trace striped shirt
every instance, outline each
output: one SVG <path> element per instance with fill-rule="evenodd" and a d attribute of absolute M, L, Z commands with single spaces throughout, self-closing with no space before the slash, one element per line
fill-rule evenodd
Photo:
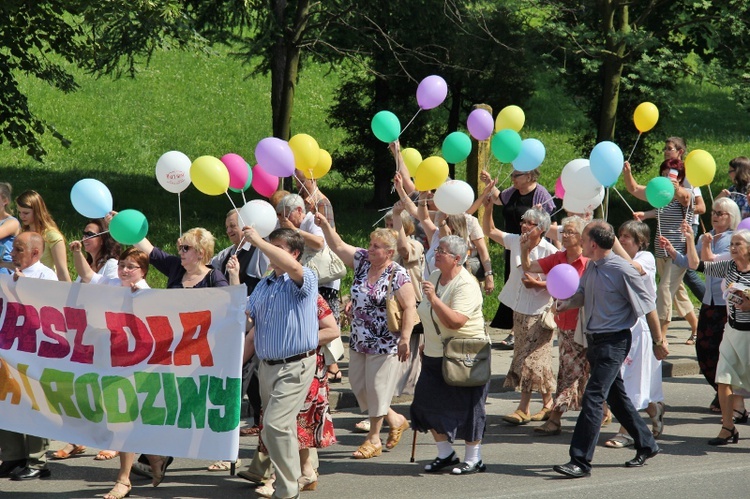
<path fill-rule="evenodd" d="M 742 272 L 738 270 L 733 260 L 723 260 L 725 261 L 704 262 L 704 272 L 706 276 L 724 278 L 727 286 L 737 283 L 750 287 L 750 272 Z M 744 312 L 737 308 L 727 299 L 728 315 L 728 321 L 731 326 L 737 329 L 744 330 L 750 330 L 750 312 Z"/>
<path fill-rule="evenodd" d="M 299 287 L 286 273 L 278 277 L 275 272 L 262 279 L 248 299 L 246 310 L 254 322 L 255 328 L 254 344 L 257 356 L 262 360 L 280 360 L 316 349 L 318 342 L 317 299 L 318 293 L 317 277 L 309 268 L 303 267 L 303 283 Z"/>
<path fill-rule="evenodd" d="M 682 223 L 687 219 L 692 223 L 694 211 L 692 205 L 686 206 L 681 205 L 675 198 L 665 207 L 657 210 L 658 218 L 656 237 L 655 241 L 658 243 L 659 236 L 663 235 L 670 242 L 677 252 L 682 253 L 686 253 L 686 246 L 685 237 L 681 230 Z M 655 256 L 658 258 L 669 258 L 669 256 L 663 248 L 658 244 L 655 244 Z"/>

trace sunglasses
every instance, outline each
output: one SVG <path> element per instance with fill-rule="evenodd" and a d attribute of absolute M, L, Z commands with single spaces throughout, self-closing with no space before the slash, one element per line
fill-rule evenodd
<path fill-rule="evenodd" d="M 98 236 L 98 234 L 94 232 L 88 231 L 84 231 L 82 235 L 86 238 L 92 238 Z"/>
<path fill-rule="evenodd" d="M 179 245 L 178 248 L 179 251 L 183 253 L 187 253 L 192 247 L 193 246 L 185 245 Z"/>

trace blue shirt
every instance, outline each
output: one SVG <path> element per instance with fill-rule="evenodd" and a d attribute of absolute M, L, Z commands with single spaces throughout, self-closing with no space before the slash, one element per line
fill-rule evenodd
<path fill-rule="evenodd" d="M 274 273 L 262 279 L 248 299 L 246 310 L 254 322 L 255 330 L 254 343 L 257 357 L 262 360 L 280 360 L 316 349 L 318 342 L 318 330 L 317 307 L 318 286 L 317 277 L 311 269 L 303 266 L 303 283 L 299 287 L 286 273 L 278 276 Z"/>
<path fill-rule="evenodd" d="M 7 262 L 12 262 L 11 253 L 13 247 L 13 242 L 16 236 L 14 235 L 9 235 L 4 238 L 0 239 L 0 245 L 1 257 L 2 261 Z M 5 268 L 0 268 L 0 274 L 11 274 L 14 272 L 9 269 Z M 9 216 L 0 221 L 0 225 L 10 220 L 16 220 L 15 217 Z"/>

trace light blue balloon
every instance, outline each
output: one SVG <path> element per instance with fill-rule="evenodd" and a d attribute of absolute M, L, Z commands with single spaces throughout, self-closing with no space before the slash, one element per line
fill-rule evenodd
<path fill-rule="evenodd" d="M 589 158 L 590 164 L 590 169 L 595 178 L 605 187 L 610 187 L 616 183 L 622 171 L 624 162 L 624 156 L 619 146 L 609 141 L 604 141 L 597 144 L 593 149 Z"/>
<path fill-rule="evenodd" d="M 104 218 L 113 208 L 113 199 L 109 190 L 106 185 L 95 179 L 87 178 L 79 181 L 75 184 L 71 190 L 70 196 L 74 209 L 84 217 L 93 219 Z"/>
<path fill-rule="evenodd" d="M 523 172 L 531 171 L 540 166 L 545 158 L 546 150 L 542 142 L 537 139 L 531 138 L 527 139 L 524 139 L 521 144 L 521 150 L 517 157 L 512 162 L 515 170 Z"/>

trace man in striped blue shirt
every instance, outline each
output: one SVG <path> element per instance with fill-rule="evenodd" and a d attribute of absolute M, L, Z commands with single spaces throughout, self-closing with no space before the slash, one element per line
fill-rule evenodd
<path fill-rule="evenodd" d="M 252 345 L 260 361 L 259 375 L 263 420 L 262 437 L 276 471 L 275 492 L 273 497 L 284 498 L 299 497 L 298 479 L 301 475 L 296 428 L 296 418 L 303 405 L 316 368 L 316 348 L 318 344 L 317 300 L 318 292 L 317 276 L 309 269 L 298 262 L 304 249 L 304 240 L 296 231 L 289 229 L 277 229 L 268 236 L 270 242 L 264 241 L 252 227 L 244 227 L 244 237 L 268 257 L 271 274 L 262 279 L 248 299 L 246 311 L 252 323 Z"/>

